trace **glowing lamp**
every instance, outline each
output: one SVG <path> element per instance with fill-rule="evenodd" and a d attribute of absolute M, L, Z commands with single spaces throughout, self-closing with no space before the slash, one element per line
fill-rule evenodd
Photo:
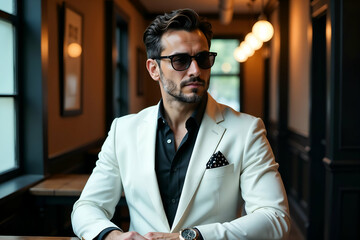
<path fill-rule="evenodd" d="M 76 58 L 80 56 L 82 52 L 82 46 L 81 48 L 80 44 L 76 43 L 72 43 L 68 45 L 67 50 L 68 55 L 73 58 Z"/>
<path fill-rule="evenodd" d="M 252 33 L 256 36 L 255 37 L 264 42 L 266 42 L 270 40 L 273 36 L 274 32 L 274 29 L 271 23 L 264 19 L 259 19 L 254 25 L 252 29 Z"/>
<path fill-rule="evenodd" d="M 240 62 L 244 62 L 246 61 L 248 57 L 240 46 L 235 49 L 233 54 L 235 59 L 236 59 L 236 61 Z"/>
<path fill-rule="evenodd" d="M 240 46 L 248 57 L 252 56 L 254 53 L 254 49 L 252 49 L 252 48 L 247 42 L 243 41 L 244 42 L 241 42 Z"/>
<path fill-rule="evenodd" d="M 252 33 L 248 33 L 245 38 L 245 42 L 249 44 L 253 50 L 257 50 L 261 48 L 263 44 L 264 43 L 260 40 L 251 32 Z"/>

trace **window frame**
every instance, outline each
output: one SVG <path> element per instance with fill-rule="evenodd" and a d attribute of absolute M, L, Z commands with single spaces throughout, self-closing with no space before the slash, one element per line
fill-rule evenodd
<path fill-rule="evenodd" d="M 16 111 L 17 117 L 17 139 L 18 169 L 0 175 L 0 199 L 3 199 L 20 190 L 23 190 L 38 181 L 42 179 L 48 174 L 47 165 L 48 154 L 47 119 L 47 93 L 46 89 L 48 77 L 48 49 L 49 41 L 48 37 L 47 0 L 14 0 L 16 5 L 16 19 L 6 12 L 1 11 L 0 17 L 5 18 L 9 18 L 16 22 L 15 58 L 16 70 L 15 74 L 17 82 L 15 88 L 17 91 L 17 107 Z"/>
<path fill-rule="evenodd" d="M 6 12 L 0 9 L 0 19 L 9 23 L 13 26 L 14 30 L 13 32 L 14 36 L 14 89 L 13 93 L 5 94 L 0 94 L 0 98 L 14 98 L 14 111 L 15 115 L 14 118 L 16 122 L 14 126 L 15 126 L 15 164 L 16 164 L 15 168 L 7 170 L 1 173 L 0 174 L 0 183 L 19 175 L 22 171 L 22 167 L 20 149 L 21 149 L 20 144 L 21 140 L 20 139 L 20 128 L 19 124 L 20 120 L 20 107 L 19 82 L 19 76 L 18 72 L 19 66 L 19 31 L 20 33 L 19 26 L 19 12 L 17 7 L 18 5 L 18 1 L 14 0 L 14 13 L 12 14 Z"/>

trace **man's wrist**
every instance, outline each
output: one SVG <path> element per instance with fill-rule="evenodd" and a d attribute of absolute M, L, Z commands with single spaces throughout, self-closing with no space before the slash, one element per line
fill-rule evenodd
<path fill-rule="evenodd" d="M 117 236 L 119 236 L 124 233 L 119 229 L 115 229 L 111 231 L 106 234 L 103 239 L 106 240 L 118 239 L 117 238 Z"/>
<path fill-rule="evenodd" d="M 99 235 L 94 239 L 99 240 L 105 240 L 108 235 L 112 232 L 114 231 L 118 231 L 122 233 L 122 230 L 118 228 L 114 227 L 109 227 L 105 229 L 100 232 Z"/>
<path fill-rule="evenodd" d="M 200 232 L 197 228 L 185 228 L 180 231 L 180 236 L 178 237 L 182 240 L 192 239 L 195 240 L 203 240 L 203 238 Z"/>
<path fill-rule="evenodd" d="M 202 234 L 201 233 L 198 229 L 194 227 L 193 229 L 198 233 L 198 238 L 199 240 L 203 240 Z"/>

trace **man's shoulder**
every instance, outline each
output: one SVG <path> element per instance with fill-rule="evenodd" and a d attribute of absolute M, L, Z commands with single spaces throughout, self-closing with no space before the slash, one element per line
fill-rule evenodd
<path fill-rule="evenodd" d="M 235 110 L 227 106 L 225 106 L 223 110 L 223 114 L 225 122 L 226 121 L 234 121 L 244 123 L 242 124 L 247 123 L 251 124 L 255 121 L 258 121 L 259 119 L 259 118 L 254 116 L 247 113 L 235 111 Z"/>
<path fill-rule="evenodd" d="M 225 121 L 229 120 L 234 121 L 239 121 L 252 122 L 258 120 L 259 118 L 250 114 L 239 111 L 234 110 L 233 108 L 227 105 L 220 103 L 216 101 L 214 101 L 210 104 L 214 104 L 216 107 L 217 111 L 223 115 Z"/>

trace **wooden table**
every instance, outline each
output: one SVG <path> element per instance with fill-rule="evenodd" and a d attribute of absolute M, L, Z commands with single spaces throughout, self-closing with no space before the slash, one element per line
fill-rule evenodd
<path fill-rule="evenodd" d="M 0 236 L 0 240 L 79 240 L 78 238 L 74 237 L 54 237 L 36 236 Z"/>

